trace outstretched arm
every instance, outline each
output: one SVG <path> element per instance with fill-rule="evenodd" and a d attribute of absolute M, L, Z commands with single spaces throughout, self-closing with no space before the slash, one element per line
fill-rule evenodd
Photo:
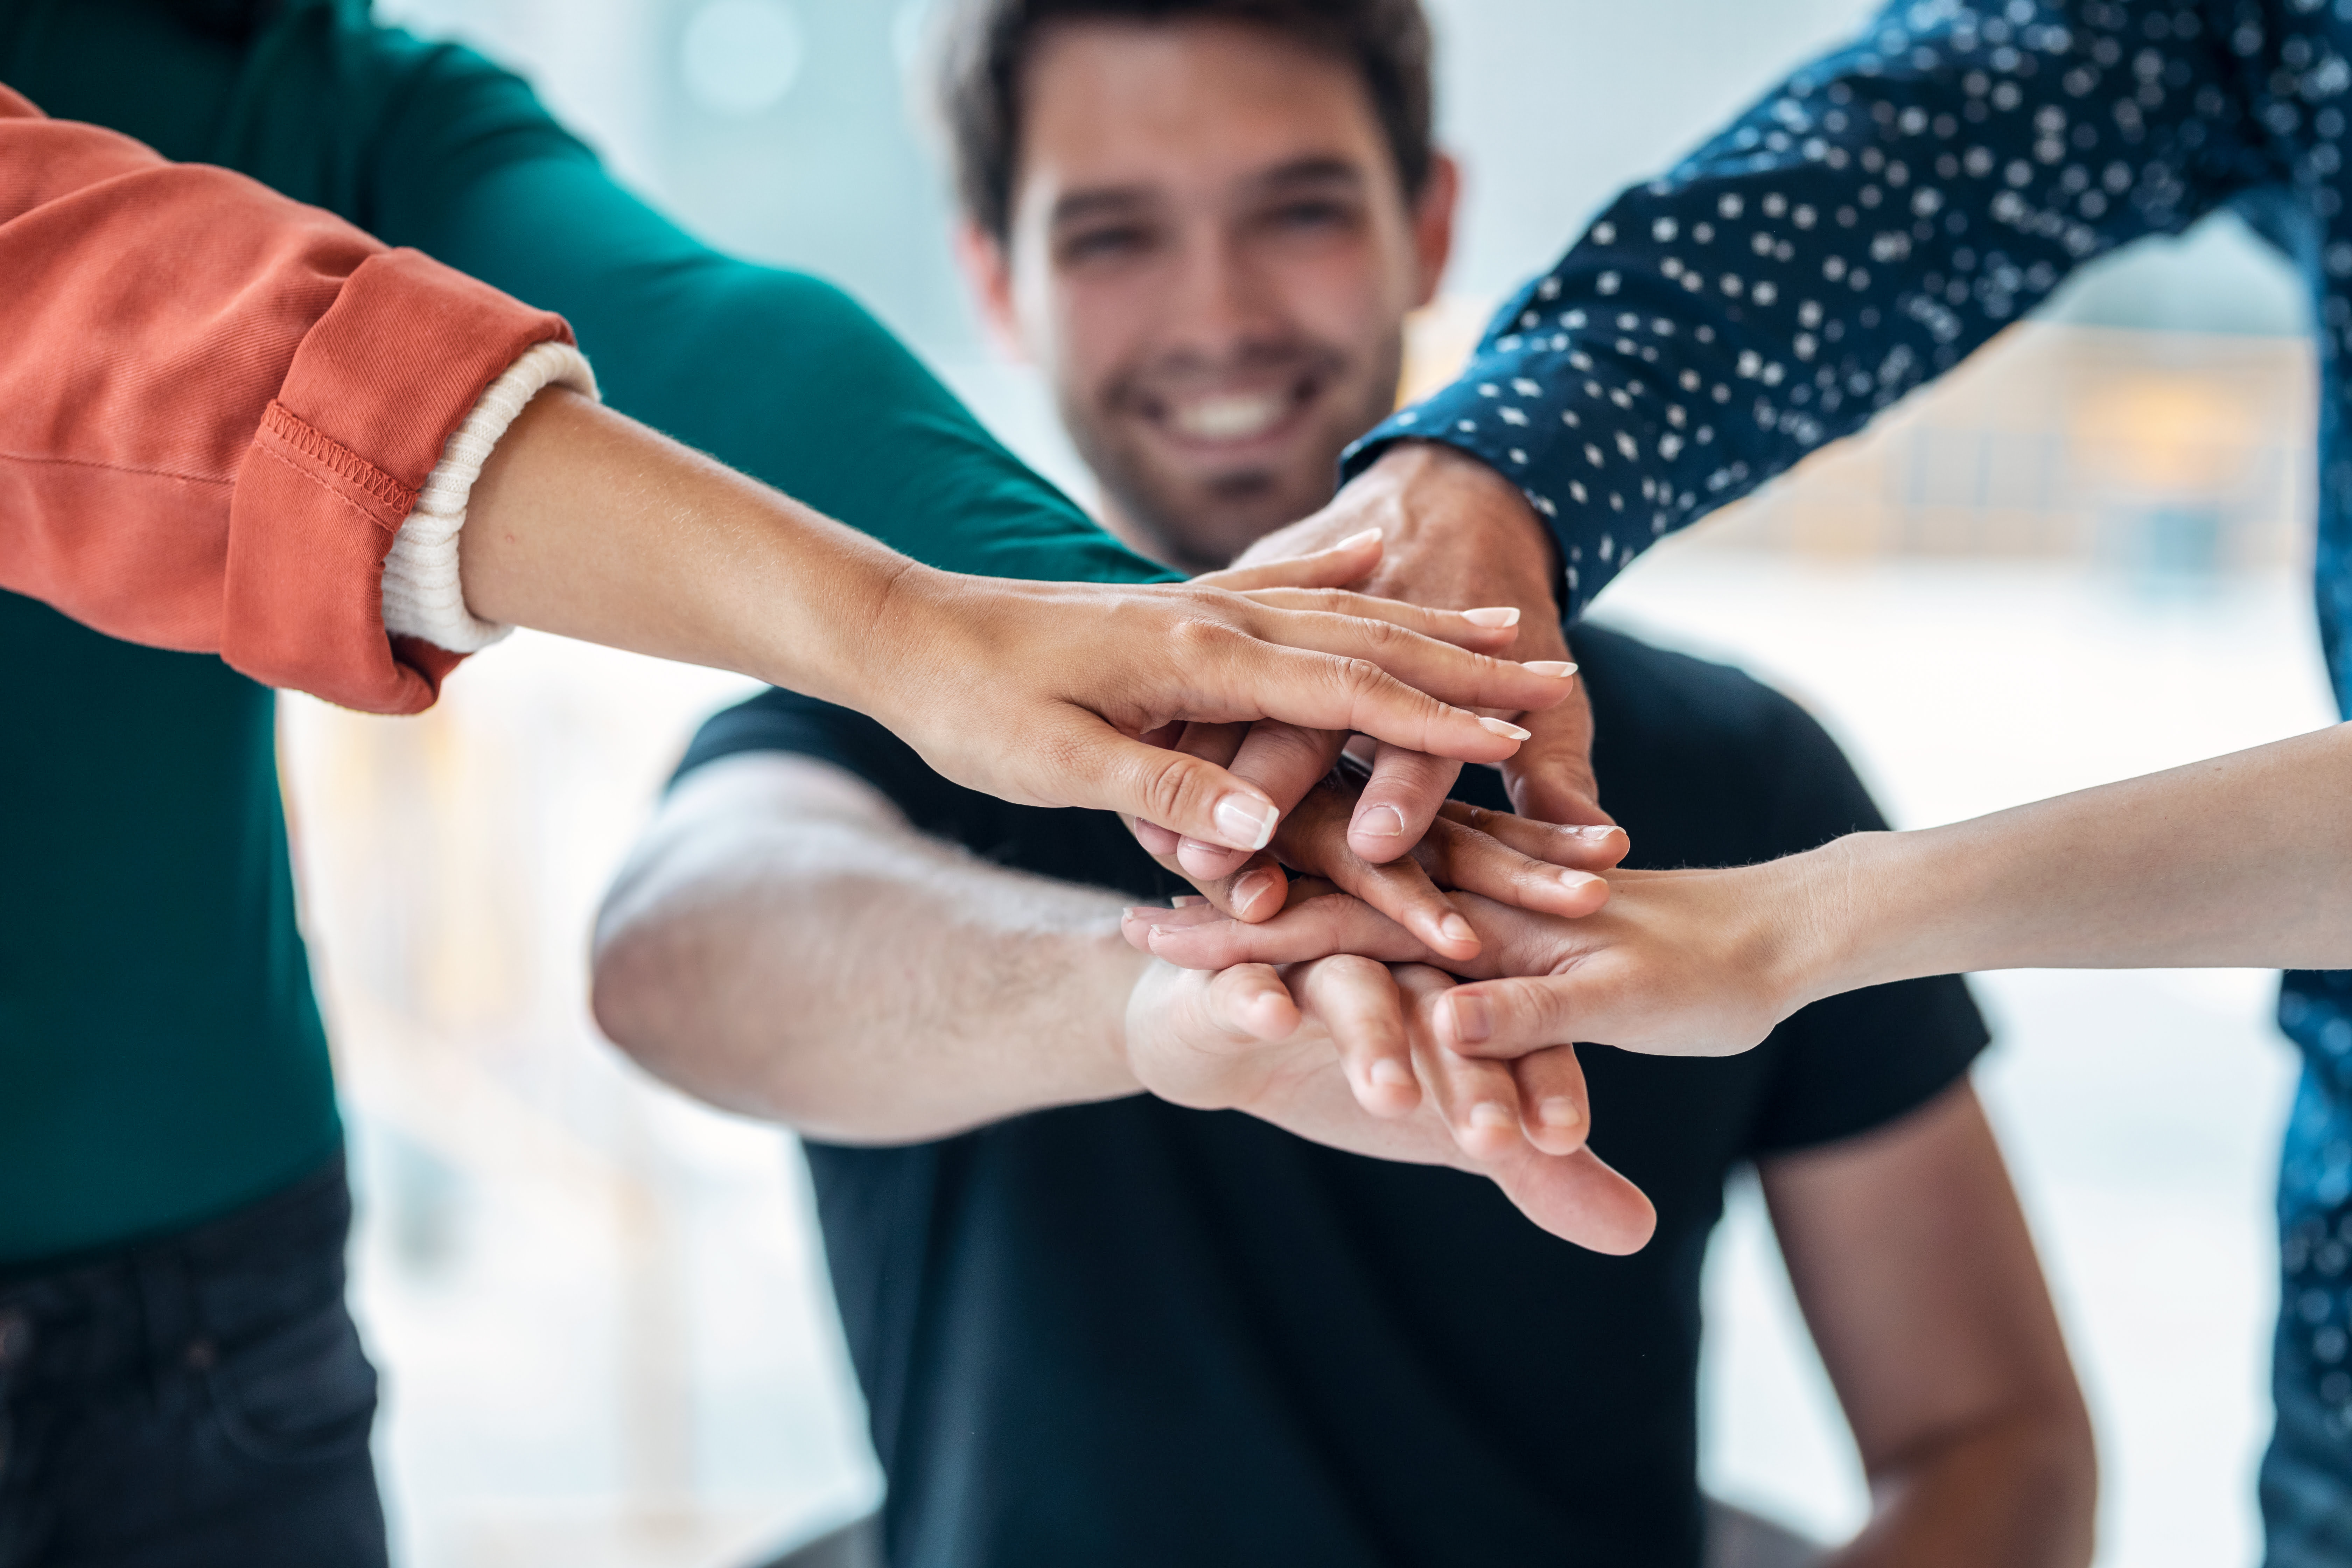
<path fill-rule="evenodd" d="M 1717 1055 L 1747 1049 L 1808 1001 L 1918 975 L 2016 967 L 2346 967 L 2352 956 L 2352 725 L 2348 725 L 1930 830 L 1855 834 L 1780 861 L 1723 870 L 1611 873 L 1612 897 L 1600 912 L 1574 921 L 1543 918 L 1461 894 L 1454 901 L 1482 938 L 1475 982 L 1450 994 L 1441 1020 L 1449 1044 L 1472 1055 L 1516 1056 L 1572 1038 L 1660 1054 Z M 1189 965 L 1297 962 L 1339 950 L 1418 961 L 1425 951 L 1400 929 L 1349 898 L 1309 898 L 1267 924 L 1254 927 L 1185 910 L 1130 920 L 1130 937 L 1158 956 Z"/>
<path fill-rule="evenodd" d="M 1539 1225 L 1583 1244 L 1623 1251 L 1647 1237 L 1650 1213 L 1639 1194 L 1583 1148 L 1583 1087 L 1571 1058 L 1542 1080 L 1548 1099 L 1568 1106 L 1542 1152 L 1522 1135 L 1513 1073 L 1437 1049 L 1432 1019 L 1444 977 L 1342 958 L 1279 974 L 1261 966 L 1210 977 L 1150 961 L 1119 942 L 1116 896 L 993 866 L 918 832 L 869 785 L 833 765 L 797 756 L 745 754 L 716 760 L 681 780 L 608 898 L 596 937 L 595 1009 L 605 1032 L 655 1072 L 714 1103 L 836 1142 L 890 1142 L 937 1138 L 1025 1111 L 1147 1091 L 1195 1109 L 1241 1109 L 1310 1139 L 1378 1157 L 1454 1165 L 1492 1176 Z M 1391 1041 L 1405 1045 L 1402 1076 L 1379 1072 Z"/>

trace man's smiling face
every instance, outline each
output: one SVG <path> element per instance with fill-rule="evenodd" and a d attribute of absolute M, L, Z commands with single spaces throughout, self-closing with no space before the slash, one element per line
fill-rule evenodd
<path fill-rule="evenodd" d="M 1158 24 L 1083 21 L 1055 25 L 1037 39 L 1022 79 L 1018 158 L 1006 244 L 967 231 L 963 248 L 993 323 L 1051 377 L 1063 420 L 1103 487 L 1112 522 L 1149 552 L 1189 570 L 1222 564 L 1262 534 L 1319 508 L 1329 497 L 1338 452 L 1391 410 L 1401 364 L 1403 316 L 1433 291 L 1447 245 L 1454 175 L 1442 159 L 1411 205 L 1364 87 L 1351 67 L 1265 29 L 1222 22 Z"/>

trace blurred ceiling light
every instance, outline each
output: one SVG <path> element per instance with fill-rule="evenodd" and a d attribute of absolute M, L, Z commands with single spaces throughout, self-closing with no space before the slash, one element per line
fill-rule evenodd
<path fill-rule="evenodd" d="M 803 31 L 796 13 L 782 0 L 709 0 L 696 10 L 686 26 L 680 41 L 680 69 L 690 94 L 700 106 L 715 114 L 749 119 L 772 107 L 787 95 L 799 75 L 804 53 Z"/>

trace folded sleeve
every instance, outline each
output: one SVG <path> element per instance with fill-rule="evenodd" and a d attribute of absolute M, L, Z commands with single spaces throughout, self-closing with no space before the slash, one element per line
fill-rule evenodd
<path fill-rule="evenodd" d="M 21 96 L 0 94 L 0 584 L 128 641 L 217 655 L 251 678 L 367 710 L 404 713 L 428 706 L 457 652 L 386 631 L 383 612 L 383 560 L 457 434 L 495 382 L 538 343 L 570 342 L 567 324 L 413 251 L 390 249 L 344 222 L 220 168 L 168 163 L 137 142 L 92 126 L 46 119 Z"/>
<path fill-rule="evenodd" d="M 1653 540 L 1738 499 L 1948 368 L 2038 302 L 2074 268 L 2139 236 L 2179 231 L 2226 202 L 2290 178 L 2272 126 L 2253 112 L 2264 51 L 2276 46 L 2251 18 L 2225 33 L 2189 6 L 2168 11 L 2080 0 L 2019 0 L 1999 10 L 1897 0 L 1839 49 L 1797 71 L 1666 174 L 1621 195 L 1556 265 L 1505 305 L 1459 380 L 1377 427 L 1344 458 L 1354 474 L 1398 438 L 1442 440 L 1476 456 L 1517 484 L 1558 535 L 1572 616 Z M 2315 67 L 2306 77 L 2286 76 L 2286 97 L 2334 92 Z"/>

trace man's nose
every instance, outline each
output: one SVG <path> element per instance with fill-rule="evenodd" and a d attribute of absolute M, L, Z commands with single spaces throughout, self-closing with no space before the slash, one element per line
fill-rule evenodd
<path fill-rule="evenodd" d="M 1166 301 L 1162 325 L 1175 343 L 1220 363 L 1234 356 L 1245 344 L 1262 339 L 1275 321 L 1269 291 L 1242 247 L 1223 237 L 1202 239 L 1186 247 L 1181 274 Z"/>

